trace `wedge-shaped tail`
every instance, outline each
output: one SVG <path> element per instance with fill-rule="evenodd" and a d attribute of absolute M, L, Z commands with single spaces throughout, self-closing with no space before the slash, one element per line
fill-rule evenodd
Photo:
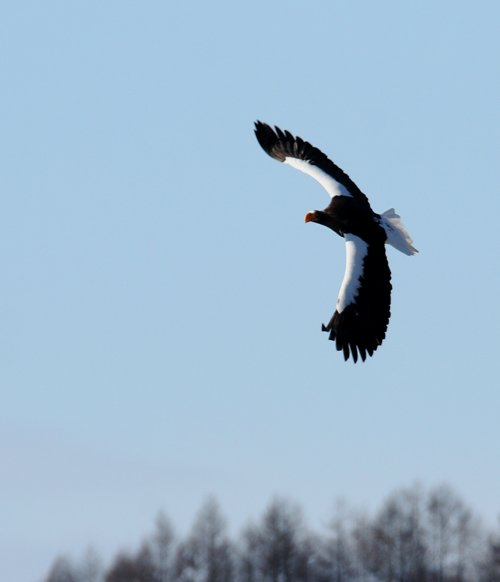
<path fill-rule="evenodd" d="M 387 236 L 387 243 L 407 255 L 412 255 L 418 252 L 416 248 L 413 245 L 413 240 L 404 226 L 399 215 L 395 212 L 394 208 L 392 208 L 381 214 L 381 224 L 386 232 Z"/>

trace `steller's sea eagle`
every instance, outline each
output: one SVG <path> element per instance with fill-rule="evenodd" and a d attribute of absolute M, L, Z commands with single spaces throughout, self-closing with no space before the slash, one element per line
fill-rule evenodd
<path fill-rule="evenodd" d="M 389 244 L 407 255 L 412 255 L 418 251 L 412 246 L 412 240 L 393 208 L 379 215 L 373 211 L 366 196 L 350 178 L 347 174 L 316 147 L 287 131 L 256 121 L 255 132 L 258 142 L 268 155 L 311 176 L 321 184 L 331 197 L 330 203 L 323 211 L 317 210 L 308 212 L 305 216 L 305 222 L 316 222 L 329 228 L 345 239 L 346 251 L 346 267 L 337 300 L 335 312 L 327 325 L 322 325 L 322 331 L 328 332 L 330 340 L 335 341 L 337 350 L 342 351 L 346 361 L 351 356 L 356 363 L 359 355 L 364 362 L 367 355 L 371 356 L 384 339 L 390 316 L 391 276 L 384 245 Z"/>

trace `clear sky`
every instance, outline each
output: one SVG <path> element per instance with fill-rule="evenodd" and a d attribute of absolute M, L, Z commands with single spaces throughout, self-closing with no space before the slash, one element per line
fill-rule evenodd
<path fill-rule="evenodd" d="M 123 547 L 134 547 L 162 508 L 184 532 L 207 494 L 215 495 L 235 532 L 250 517 L 257 517 L 277 493 L 300 503 L 314 528 L 329 520 L 337 497 L 371 510 L 393 489 L 419 481 L 428 487 L 448 481 L 492 526 L 500 510 L 499 217 L 499 4 L 493 1 L 379 2 L 318 1 L 184 2 L 109 0 L 20 2 L 4 2 L 0 10 L 1 116 L 0 262 L 2 266 L 0 357 L 0 579 L 15 582 L 40 581 L 57 553 L 78 556 L 91 542 L 107 557 Z M 327 206 L 328 196 L 315 181 L 266 157 L 252 134 L 255 118 L 284 127 L 317 145 L 352 176 L 379 212 L 396 207 L 421 253 L 410 258 L 388 248 L 394 287 L 391 322 L 385 343 L 366 364 L 345 363 L 319 327 L 331 317 L 344 268 L 344 242 L 323 227 L 302 222 L 306 211 Z"/>

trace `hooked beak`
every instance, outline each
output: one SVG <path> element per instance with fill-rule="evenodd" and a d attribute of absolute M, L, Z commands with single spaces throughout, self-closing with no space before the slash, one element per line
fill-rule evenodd
<path fill-rule="evenodd" d="M 315 219 L 315 211 L 309 211 L 311 212 L 307 212 L 304 219 L 305 223 L 306 223 L 313 221 L 314 223 Z"/>

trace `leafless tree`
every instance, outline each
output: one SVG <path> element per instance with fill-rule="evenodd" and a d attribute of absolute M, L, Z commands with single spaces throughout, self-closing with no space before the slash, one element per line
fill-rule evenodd
<path fill-rule="evenodd" d="M 500 582 L 500 531 L 495 535 L 490 535 L 487 546 L 487 556 L 486 554 L 483 567 L 482 582 Z"/>
<path fill-rule="evenodd" d="M 141 547 L 139 551 L 134 557 L 124 553 L 119 554 L 115 559 L 112 566 L 106 575 L 105 582 L 155 582 L 155 570 L 150 546 L 145 542 Z"/>
<path fill-rule="evenodd" d="M 460 504 L 451 490 L 446 486 L 442 486 L 433 490 L 430 494 L 427 506 L 428 514 L 429 546 L 431 550 L 431 562 L 432 582 L 444 582 L 450 566 L 454 532 L 454 526 L 453 521 L 456 511 L 460 509 Z"/>
<path fill-rule="evenodd" d="M 155 582 L 170 582 L 174 580 L 175 535 L 173 527 L 170 521 L 164 513 L 160 512 L 157 517 L 155 523 L 155 530 L 150 543 L 152 553 L 155 572 Z"/>
<path fill-rule="evenodd" d="M 268 509 L 264 515 L 261 532 L 262 555 L 264 571 L 272 582 L 291 582 L 297 550 L 298 531 L 301 524 L 301 517 L 298 509 L 281 500 L 275 500 Z"/>
<path fill-rule="evenodd" d="M 244 532 L 242 539 L 240 561 L 243 582 L 310 582 L 314 579 L 315 557 L 312 538 L 306 534 L 299 508 L 284 500 L 276 499 L 270 504 L 263 517 L 259 526 L 249 526 Z"/>
<path fill-rule="evenodd" d="M 371 523 L 362 522 L 357 525 L 356 537 L 358 541 L 358 555 L 366 571 L 379 579 L 392 582 L 426 582 L 426 551 L 424 529 L 422 521 L 422 498 L 420 490 L 415 488 L 398 491 L 389 497 L 376 517 Z"/>
<path fill-rule="evenodd" d="M 97 552 L 93 547 L 89 547 L 84 554 L 78 569 L 79 571 L 79 582 L 100 582 L 103 578 L 103 566 L 101 558 Z"/>
<path fill-rule="evenodd" d="M 105 582 L 135 582 L 136 578 L 141 575 L 137 570 L 134 558 L 124 553 L 120 553 L 115 558 L 111 567 L 106 575 Z"/>
<path fill-rule="evenodd" d="M 242 531 L 239 548 L 238 557 L 238 570 L 240 582 L 259 582 L 261 579 L 261 537 L 258 529 L 255 525 L 250 524 Z"/>
<path fill-rule="evenodd" d="M 49 572 L 43 582 L 79 582 L 79 577 L 77 569 L 68 556 L 59 556 L 54 561 Z"/>
<path fill-rule="evenodd" d="M 200 511 L 188 539 L 178 547 L 176 563 L 176 579 L 183 582 L 232 582 L 234 568 L 232 547 L 226 535 L 226 523 L 220 512 L 217 502 L 213 499 L 208 499 Z"/>
<path fill-rule="evenodd" d="M 449 486 L 443 485 L 432 490 L 429 495 L 427 504 L 428 542 L 431 557 L 430 566 L 432 582 L 446 582 L 451 579 L 455 582 L 462 582 L 466 580 L 475 580 L 479 578 L 480 563 L 483 559 L 482 550 L 485 546 L 479 522 L 472 512 Z"/>
<path fill-rule="evenodd" d="M 313 535 L 306 529 L 299 506 L 282 499 L 275 499 L 268 507 L 259 521 L 245 528 L 237 544 L 233 544 L 228 538 L 225 521 L 215 500 L 210 498 L 202 506 L 186 539 L 177 542 L 171 523 L 162 512 L 158 515 L 152 535 L 147 538 L 136 553 L 119 553 L 105 573 L 96 551 L 89 550 L 78 563 L 63 555 L 55 560 L 43 582 L 500 582 L 500 532 L 487 538 L 478 519 L 449 486 L 442 486 L 425 493 L 418 487 L 402 489 L 390 495 L 375 516 L 351 518 L 339 506 L 326 536 Z"/>
<path fill-rule="evenodd" d="M 345 504 L 338 502 L 336 508 L 335 514 L 330 524 L 329 530 L 329 534 L 320 546 L 322 546 L 320 567 L 323 579 L 329 582 L 350 582 L 355 578 L 356 572 L 356 560 L 355 549 L 348 520 Z"/>

